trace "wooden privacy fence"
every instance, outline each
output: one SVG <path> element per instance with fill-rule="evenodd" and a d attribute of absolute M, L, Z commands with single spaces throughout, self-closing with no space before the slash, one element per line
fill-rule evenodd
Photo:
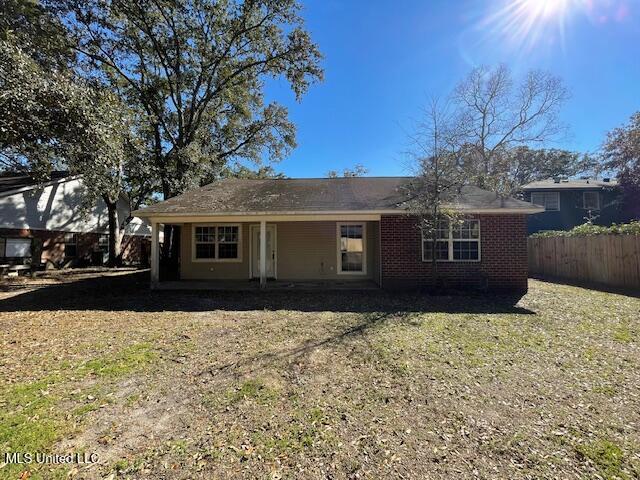
<path fill-rule="evenodd" d="M 633 288 L 640 289 L 640 235 L 595 235 L 589 236 L 528 238 L 528 261 L 530 274 L 537 276 L 556 277 L 586 283 L 596 283 L 614 287 Z"/>

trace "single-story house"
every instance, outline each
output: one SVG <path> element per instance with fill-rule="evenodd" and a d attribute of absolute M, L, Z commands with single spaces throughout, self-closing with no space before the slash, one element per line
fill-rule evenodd
<path fill-rule="evenodd" d="M 42 182 L 29 175 L 5 172 L 0 175 L 0 264 L 7 265 L 43 264 L 47 267 L 59 267 L 98 264 L 102 264 L 108 255 L 108 242 L 109 238 L 107 206 L 100 200 L 87 212 L 82 208 L 84 197 L 82 178 L 63 171 L 54 171 L 48 181 Z M 124 263 L 147 263 L 150 250 L 151 229 L 148 222 L 135 218 L 130 221 L 130 208 L 128 199 L 122 194 L 117 206 L 119 223 L 126 229 L 122 244 Z M 42 253 L 38 259 L 31 258 L 36 251 Z"/>
<path fill-rule="evenodd" d="M 224 179 L 134 212 L 136 216 L 147 219 L 152 224 L 151 287 L 162 287 L 159 245 L 159 234 L 165 225 L 175 226 L 173 237 L 179 242 L 179 271 L 177 277 L 180 281 L 207 281 L 212 284 L 241 283 L 257 280 L 265 287 L 271 278 L 275 284 L 289 284 L 293 286 L 307 282 L 323 285 L 358 286 L 367 285 L 389 289 L 403 289 L 427 286 L 431 280 L 431 254 L 436 251 L 439 275 L 448 286 L 524 292 L 527 288 L 527 215 L 543 211 L 538 207 L 513 198 L 500 198 L 494 193 L 470 186 L 464 187 L 450 205 L 464 214 L 464 223 L 441 227 L 435 250 L 430 239 L 422 238 L 418 220 L 407 213 L 406 208 L 408 177 L 357 177 L 353 178 L 291 179 Z"/>
<path fill-rule="evenodd" d="M 608 226 L 614 223 L 620 223 L 628 221 L 629 217 L 625 212 L 621 188 L 616 180 L 608 178 L 596 179 L 592 178 L 572 179 L 556 178 L 532 182 L 522 187 L 525 200 L 544 208 L 543 212 L 530 216 L 528 222 L 528 230 L 529 234 L 545 230 L 569 230 L 576 226 L 583 224 L 589 219 L 595 224 Z"/>

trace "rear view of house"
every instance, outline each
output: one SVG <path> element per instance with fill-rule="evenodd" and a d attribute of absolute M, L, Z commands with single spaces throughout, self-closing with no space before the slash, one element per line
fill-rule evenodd
<path fill-rule="evenodd" d="M 83 208 L 84 193 L 81 177 L 70 175 L 66 172 L 53 172 L 49 181 L 42 183 L 28 175 L 4 173 L 0 178 L 0 263 L 7 265 L 40 264 L 50 267 L 102 264 L 108 253 L 108 219 L 106 205 L 101 200 L 86 212 Z M 148 256 L 150 232 L 148 223 L 135 219 L 126 226 L 123 244 L 123 260 L 127 263 L 143 263 Z M 130 215 L 128 200 L 123 196 L 118 202 L 118 220 L 122 225 Z M 38 258 L 32 258 L 34 254 L 40 254 Z"/>
<path fill-rule="evenodd" d="M 258 279 L 263 286 L 271 279 L 296 285 L 313 282 L 329 286 L 367 285 L 389 289 L 402 289 L 426 286 L 431 280 L 431 255 L 437 255 L 439 273 L 446 285 L 467 288 L 482 287 L 496 290 L 525 291 L 527 287 L 526 223 L 528 214 L 540 212 L 540 208 L 516 199 L 500 199 L 496 194 L 473 187 L 465 187 L 452 205 L 464 215 L 464 223 L 440 227 L 436 244 L 422 237 L 416 218 L 409 216 L 402 205 L 406 200 L 406 187 L 412 179 L 405 177 L 362 178 L 222 180 L 135 212 L 139 216 L 149 219 L 152 225 L 152 284 L 158 288 L 165 280 L 230 282 L 238 284 Z M 158 235 L 164 225 L 174 225 L 175 250 L 179 258 L 174 264 L 178 270 L 168 274 L 161 268 Z"/>

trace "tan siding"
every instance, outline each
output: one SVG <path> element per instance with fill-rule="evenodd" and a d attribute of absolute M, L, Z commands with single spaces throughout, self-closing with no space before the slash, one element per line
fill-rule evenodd
<path fill-rule="evenodd" d="M 366 222 L 366 237 L 367 271 L 366 275 L 338 274 L 338 257 L 337 222 L 326 222 L 283 222 L 277 223 L 278 255 L 278 279 L 287 280 L 305 280 L 328 279 L 337 280 L 360 279 L 378 279 L 378 267 L 374 259 L 377 255 L 377 222 Z"/>
<path fill-rule="evenodd" d="M 336 222 L 284 222 L 277 225 L 278 278 L 295 280 L 312 279 L 327 279 L 336 277 L 337 246 L 336 227 Z"/>
<path fill-rule="evenodd" d="M 345 280 L 352 279 L 357 280 L 368 279 L 379 280 L 379 255 L 378 222 L 366 222 L 366 247 L 367 275 L 337 274 L 337 221 L 320 221 L 318 222 L 276 222 L 277 254 L 277 279 L 282 280 Z M 185 224 L 182 230 L 181 269 L 181 279 L 248 279 L 250 270 L 250 223 L 245 223 L 242 227 L 242 262 L 237 263 L 195 262 L 191 261 L 192 237 L 192 224 Z"/>
<path fill-rule="evenodd" d="M 181 263 L 180 270 L 182 279 L 247 279 L 249 276 L 249 231 L 248 224 L 242 224 L 241 242 L 242 262 L 192 262 L 192 253 L 193 224 L 184 224 L 182 229 L 181 244 Z"/>

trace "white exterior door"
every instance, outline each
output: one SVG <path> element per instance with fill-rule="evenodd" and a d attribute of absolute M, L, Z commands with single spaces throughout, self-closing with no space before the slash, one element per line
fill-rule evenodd
<path fill-rule="evenodd" d="M 266 225 L 266 250 L 267 254 L 266 259 L 266 278 L 275 278 L 276 245 L 275 225 Z M 251 251 L 252 259 L 252 278 L 260 278 L 260 225 L 255 225 L 251 227 L 252 233 Z"/>

